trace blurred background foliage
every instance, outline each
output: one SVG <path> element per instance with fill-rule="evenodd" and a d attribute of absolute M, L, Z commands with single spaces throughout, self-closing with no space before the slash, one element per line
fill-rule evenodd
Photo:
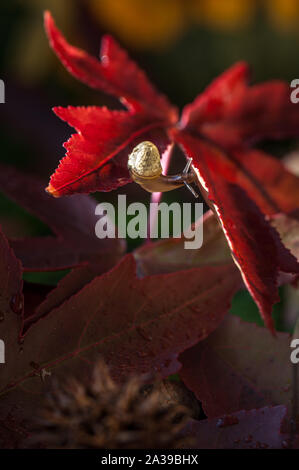
<path fill-rule="evenodd" d="M 43 28 L 43 10 L 50 9 L 58 25 L 70 42 L 97 55 L 101 37 L 104 33 L 110 33 L 127 49 L 131 55 L 146 71 L 154 83 L 175 103 L 181 108 L 203 90 L 211 80 L 236 61 L 245 59 L 253 68 L 253 81 L 258 81 L 279 78 L 289 81 L 299 77 L 299 0 L 10 0 L 0 2 L 0 17 L 0 78 L 4 80 L 6 88 L 6 103 L 0 105 L 1 162 L 8 163 L 35 174 L 47 180 L 57 166 L 58 160 L 65 154 L 61 144 L 70 136 L 71 129 L 50 111 L 53 105 L 98 105 L 119 106 L 115 100 L 90 89 L 78 82 L 68 74 L 50 49 Z M 48 228 L 0 194 L 0 221 L 6 233 L 12 237 L 47 234 Z M 112 193 L 95 195 L 99 201 L 115 201 L 118 193 L 127 193 L 128 202 L 136 200 L 149 202 L 149 195 L 135 185 L 128 186 Z M 257 310 L 247 293 L 236 296 L 233 307 L 234 313 L 243 312 L 247 319 L 257 320 Z M 283 156 L 296 146 L 296 142 L 269 143 L 263 145 L 278 157 Z M 185 202 L 192 200 L 192 195 L 183 188 L 166 194 L 165 200 Z M 174 157 L 170 171 L 180 170 L 184 164 L 184 158 L 177 152 Z M 46 278 L 31 274 L 27 280 L 55 283 L 57 278 L 52 275 Z"/>

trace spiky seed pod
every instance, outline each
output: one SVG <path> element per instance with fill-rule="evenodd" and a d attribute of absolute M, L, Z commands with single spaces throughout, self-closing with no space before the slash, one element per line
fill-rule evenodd
<path fill-rule="evenodd" d="M 179 405 L 160 406 L 159 392 L 154 387 L 151 393 L 143 394 L 144 383 L 135 378 L 130 379 L 125 385 L 119 386 L 113 381 L 106 366 L 100 361 L 95 367 L 92 379 L 89 384 L 85 385 L 73 379 L 69 380 L 62 384 L 55 383 L 47 398 L 39 420 L 34 432 L 34 445 L 42 442 L 46 448 L 85 449 L 113 449 L 162 448 L 167 449 L 186 447 L 186 439 L 182 437 L 182 431 L 187 419 L 186 409 Z"/>

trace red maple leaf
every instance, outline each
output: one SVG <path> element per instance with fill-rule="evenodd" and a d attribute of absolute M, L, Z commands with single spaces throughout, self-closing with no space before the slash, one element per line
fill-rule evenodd
<path fill-rule="evenodd" d="M 248 82 L 248 66 L 244 63 L 237 63 L 217 79 L 191 104 L 184 108 L 180 122 L 176 110 L 167 99 L 156 91 L 146 76 L 110 36 L 105 36 L 102 41 L 100 60 L 69 44 L 56 27 L 49 11 L 45 16 L 45 24 L 51 46 L 70 73 L 80 80 L 92 87 L 116 96 L 127 110 L 113 111 L 98 107 L 58 107 L 53 109 L 56 114 L 78 131 L 64 144 L 67 152 L 53 176 L 47 189 L 55 197 L 81 192 L 108 191 L 131 181 L 127 168 L 128 154 L 135 145 L 144 140 L 151 140 L 157 145 L 162 155 L 169 150 L 171 143 L 178 143 L 187 157 L 191 157 L 209 204 L 216 210 L 235 261 L 240 270 L 246 285 L 256 302 L 267 325 L 273 330 L 271 315 L 272 306 L 278 299 L 276 282 L 279 271 L 299 273 L 299 266 L 295 259 L 282 244 L 275 230 L 271 228 L 264 216 L 282 212 L 288 212 L 299 207 L 299 189 L 298 178 L 288 172 L 281 163 L 261 151 L 250 148 L 253 143 L 264 138 L 281 138 L 299 135 L 299 108 L 290 101 L 289 85 L 279 80 L 249 87 Z"/>
<path fill-rule="evenodd" d="M 56 293 L 56 306 L 52 304 L 52 310 L 46 315 L 35 318 L 36 322 L 25 333 L 21 330 L 17 315 L 6 316 L 0 325 L 0 337 L 4 339 L 10 361 L 0 378 L 0 393 L 34 377 L 37 384 L 36 375 L 31 366 L 32 361 L 47 369 L 68 363 L 68 370 L 75 371 L 78 366 L 82 369 L 82 360 L 92 363 L 99 354 L 105 359 L 117 380 L 122 380 L 130 373 L 144 374 L 153 371 L 165 377 L 179 370 L 180 364 L 177 360 L 178 354 L 205 338 L 218 327 L 229 309 L 231 299 L 239 287 L 240 281 L 238 273 L 231 265 L 215 266 L 207 266 L 166 274 L 149 276 L 139 279 L 136 274 L 136 263 L 132 254 L 128 254 L 116 267 L 104 274 L 96 277 L 76 294 L 62 301 L 60 297 L 61 285 Z M 21 360 L 19 351 L 11 337 L 16 338 L 20 333 L 25 346 Z M 40 307 L 44 310 L 48 308 L 53 299 L 48 297 Z M 165 289 L 172 294 L 165 298 Z"/>

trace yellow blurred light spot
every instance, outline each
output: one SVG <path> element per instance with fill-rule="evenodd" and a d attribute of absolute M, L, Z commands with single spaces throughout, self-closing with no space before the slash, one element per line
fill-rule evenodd
<path fill-rule="evenodd" d="M 219 29 L 229 30 L 232 29 L 241 28 L 251 21 L 256 9 L 256 5 L 254 0 L 203 0 L 205 1 L 193 0 L 198 9 L 194 8 L 195 15 L 197 13 L 198 20 L 205 23 L 209 26 Z"/>
<path fill-rule="evenodd" d="M 299 0 L 265 0 L 265 6 L 267 9 L 267 13 L 271 23 L 279 29 L 284 30 L 294 29 L 298 26 L 299 12 Z"/>
<path fill-rule="evenodd" d="M 34 84 L 46 76 L 52 65 L 58 63 L 49 47 L 43 24 L 43 13 L 49 6 L 49 1 L 47 0 L 18 0 L 21 5 L 25 8 L 28 18 L 20 22 L 15 34 L 11 48 L 11 52 L 9 60 L 9 65 L 16 77 L 24 83 L 29 84 Z M 57 22 L 66 35 L 72 30 L 75 16 L 76 6 L 72 0 L 51 0 L 50 4 L 51 11 Z"/>
<path fill-rule="evenodd" d="M 116 33 L 124 41 L 136 47 L 144 48 L 157 47 L 166 45 L 175 39 L 184 27 L 184 3 L 180 0 L 89 0 L 92 11 L 98 21 L 108 29 Z"/>

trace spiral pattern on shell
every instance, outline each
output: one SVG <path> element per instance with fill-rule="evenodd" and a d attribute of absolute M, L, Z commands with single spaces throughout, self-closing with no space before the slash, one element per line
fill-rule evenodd
<path fill-rule="evenodd" d="M 128 168 L 133 172 L 139 176 L 147 178 L 157 177 L 162 174 L 162 168 L 160 160 L 160 154 L 158 148 L 153 143 L 148 141 L 144 141 L 137 145 L 130 154 L 128 160 Z"/>

